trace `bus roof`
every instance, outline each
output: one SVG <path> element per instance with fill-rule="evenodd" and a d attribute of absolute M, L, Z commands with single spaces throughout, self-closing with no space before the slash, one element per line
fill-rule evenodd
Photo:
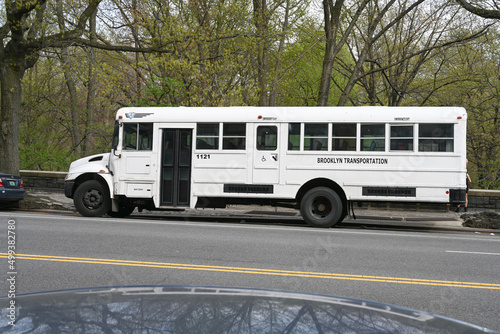
<path fill-rule="evenodd" d="M 182 122 L 186 123 L 195 122 L 327 122 L 406 122 L 410 123 L 417 122 L 457 122 L 457 119 L 466 119 L 467 115 L 465 109 L 461 107 L 396 107 L 374 106 L 350 107 L 258 107 L 241 106 L 237 107 L 128 107 L 119 109 L 116 115 L 116 120 L 120 119 L 126 122 L 147 122 L 170 123 Z"/>

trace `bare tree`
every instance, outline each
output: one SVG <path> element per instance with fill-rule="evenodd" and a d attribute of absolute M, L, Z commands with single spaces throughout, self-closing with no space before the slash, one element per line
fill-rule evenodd
<path fill-rule="evenodd" d="M 487 19 L 500 19 L 500 3 L 495 0 L 487 1 L 482 0 L 473 2 L 474 1 L 456 0 L 458 4 L 468 11 L 474 14 Z M 488 6 L 496 9 L 491 9 L 487 8 Z"/>
<path fill-rule="evenodd" d="M 27 69 L 31 68 L 38 60 L 41 51 L 51 48 L 62 48 L 74 45 L 82 45 L 115 51 L 133 52 L 137 51 L 146 52 L 170 52 L 165 48 L 172 43 L 171 41 L 140 49 L 126 45 L 117 45 L 98 38 L 90 38 L 87 29 L 88 23 L 100 4 L 102 0 L 90 0 L 87 6 L 81 9 L 73 8 L 75 15 L 64 15 L 70 28 L 63 30 L 51 26 L 52 17 L 57 17 L 57 14 L 48 10 L 47 0 L 5 0 L 2 10 L 5 10 L 5 21 L 0 28 L 0 36 L 2 43 L 0 43 L 0 97 L 1 101 L 0 120 L 0 170 L 9 173 L 17 173 L 19 169 L 19 117 L 21 106 L 22 89 L 21 82 Z"/>
<path fill-rule="evenodd" d="M 96 104 L 95 102 L 97 94 L 97 76 L 96 72 L 97 62 L 95 50 L 91 48 L 87 48 L 89 61 L 88 70 L 88 77 L 86 107 L 86 126 L 84 138 L 84 147 L 83 147 L 85 155 L 90 155 L 92 142 L 94 116 L 96 109 Z M 89 20 L 89 40 L 95 43 L 97 40 L 97 31 L 96 27 L 97 23 L 97 8 L 92 14 Z"/>
<path fill-rule="evenodd" d="M 370 0 L 364 0 L 359 3 L 354 15 L 350 18 L 350 22 L 347 28 L 343 33 L 340 39 L 338 35 L 340 30 L 341 18 L 341 14 L 344 9 L 345 0 L 338 0 L 334 2 L 333 0 L 323 0 L 324 27 L 325 33 L 325 52 L 323 60 L 322 70 L 318 95 L 317 106 L 325 106 L 328 104 L 328 100 L 330 89 L 331 77 L 335 60 L 338 54 L 346 42 L 359 17 Z"/>
<path fill-rule="evenodd" d="M 8 173 L 17 173 L 19 169 L 19 119 L 22 91 L 21 82 L 26 70 L 34 65 L 38 59 L 40 50 L 54 46 L 62 47 L 71 43 L 75 38 L 79 38 L 84 32 L 87 21 L 99 4 L 100 0 L 90 0 L 89 4 L 80 13 L 71 30 L 52 33 L 45 31 L 52 31 L 43 28 L 47 6 L 45 0 L 20 0 L 14 1 L 6 0 L 4 5 L 6 21 L 0 28 L 0 36 L 2 43 L 0 43 L 0 83 L 1 87 L 0 96 L 1 100 L 0 121 L 1 132 L 0 139 L 0 169 Z"/>
<path fill-rule="evenodd" d="M 274 3 L 269 7 L 267 1 L 268 0 L 253 0 L 253 19 L 256 30 L 257 38 L 257 61 L 258 67 L 257 72 L 258 84 L 259 106 L 268 106 L 268 87 L 267 79 L 269 68 L 269 51 L 271 42 L 270 37 L 269 24 L 270 26 L 271 17 L 282 3 L 285 0 L 281 0 Z"/>
<path fill-rule="evenodd" d="M 59 57 L 63 70 L 67 88 L 68 88 L 69 98 L 69 110 L 71 118 L 71 128 L 70 132 L 72 137 L 73 150 L 78 154 L 81 152 L 82 132 L 79 120 L 80 118 L 80 114 L 78 106 L 78 100 L 74 66 L 70 60 L 69 49 L 67 45 L 61 46 Z M 56 11 L 59 30 L 63 33 L 67 32 L 64 14 L 64 5 L 62 0 L 56 0 Z"/>
<path fill-rule="evenodd" d="M 360 77 L 358 82 L 365 90 L 371 105 L 378 104 L 393 106 L 400 105 L 404 99 L 415 88 L 411 85 L 417 77 L 423 78 L 423 68 L 426 63 L 436 61 L 435 56 L 439 54 L 440 50 L 452 47 L 456 44 L 463 44 L 483 35 L 488 27 L 480 28 L 476 31 L 471 26 L 470 33 L 457 34 L 457 30 L 465 23 L 458 19 L 459 10 L 456 6 L 452 6 L 448 3 L 444 2 L 430 6 L 422 6 L 409 13 L 382 36 L 377 43 L 373 44 L 366 61 L 368 65 L 360 68 Z M 392 20 L 391 16 L 398 15 L 398 10 L 405 7 L 400 5 L 396 10 L 391 12 L 386 20 L 381 23 Z M 362 33 L 354 47 L 359 46 L 365 38 Z M 453 81 L 448 79 L 436 86 L 438 90 L 441 84 L 449 84 Z"/>
<path fill-rule="evenodd" d="M 280 93 L 280 83 L 290 75 L 286 73 L 305 55 L 299 55 L 292 60 L 292 65 L 287 67 L 283 68 L 284 60 L 284 55 L 287 49 L 287 44 L 296 36 L 294 30 L 301 24 L 301 20 L 307 15 L 308 11 L 309 0 L 280 0 L 269 3 L 269 0 L 253 0 L 253 19 L 255 30 L 256 51 L 254 51 L 256 60 L 257 70 L 256 77 L 258 93 L 258 106 L 270 106 L 275 105 Z"/>
<path fill-rule="evenodd" d="M 382 25 L 379 27 L 384 17 L 396 1 L 394 0 L 390 0 L 381 8 L 379 8 L 379 1 L 374 1 L 371 13 L 368 13 L 368 23 L 366 32 L 363 39 L 364 45 L 358 47 L 360 51 L 353 69 L 346 86 L 337 104 L 341 106 L 346 104 L 349 98 L 349 96 L 357 81 L 363 76 L 362 72 L 362 68 L 373 45 L 377 41 L 391 28 L 413 10 L 426 0 L 417 0 L 409 5 L 401 8 L 399 13 L 386 25 Z"/>

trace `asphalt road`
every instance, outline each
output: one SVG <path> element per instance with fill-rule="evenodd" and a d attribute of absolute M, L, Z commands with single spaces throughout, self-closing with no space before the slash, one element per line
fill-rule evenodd
<path fill-rule="evenodd" d="M 0 273 L 4 278 L 15 269 L 15 293 L 22 293 L 70 288 L 123 285 L 194 285 L 262 288 L 315 293 L 362 299 L 398 305 L 436 313 L 500 331 L 500 236 L 487 233 L 424 231 L 372 230 L 350 228 L 316 229 L 303 225 L 285 226 L 279 224 L 227 223 L 141 219 L 85 218 L 80 216 L 2 211 L 0 215 Z M 9 245 L 15 246 L 16 258 L 12 269 L 6 259 Z M 8 285 L 2 284 L 0 295 L 7 295 Z M 15 243 L 7 237 L 15 232 Z"/>

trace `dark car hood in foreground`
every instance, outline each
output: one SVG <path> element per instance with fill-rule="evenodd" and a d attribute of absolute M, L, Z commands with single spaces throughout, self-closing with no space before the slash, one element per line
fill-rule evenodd
<path fill-rule="evenodd" d="M 1 313 L 0 332 L 12 333 L 318 333 L 494 333 L 483 328 L 424 312 L 383 304 L 351 299 L 327 296 L 263 290 L 227 288 L 177 286 L 121 287 L 69 290 L 35 294 L 17 295 L 15 299 L 16 311 L 16 324 L 13 328 L 8 322 L 10 299 L 0 298 Z"/>

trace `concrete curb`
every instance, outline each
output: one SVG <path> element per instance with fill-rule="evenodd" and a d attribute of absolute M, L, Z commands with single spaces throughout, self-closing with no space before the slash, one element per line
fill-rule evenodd
<path fill-rule="evenodd" d="M 461 221 L 457 220 L 417 220 L 409 221 L 399 217 L 378 216 L 376 221 L 370 216 L 357 216 L 357 219 L 347 218 L 340 224 L 333 228 L 349 228 L 399 230 L 400 231 L 408 230 L 462 232 L 477 233 L 495 235 L 500 235 L 500 230 L 485 229 L 464 227 Z M 262 219 L 268 222 L 278 222 L 284 225 L 308 226 L 303 221 L 300 215 L 290 216 L 292 215 L 268 214 L 260 214 L 244 212 L 237 212 L 234 210 L 225 211 L 221 210 L 213 213 L 204 212 L 197 213 L 189 212 L 155 211 L 151 212 L 147 211 L 140 213 L 136 211 L 130 217 L 131 219 L 136 218 L 140 218 L 182 220 L 188 221 L 195 220 L 199 220 L 216 222 L 247 223 L 262 223 Z M 25 212 L 35 212 L 74 215 L 80 215 L 74 211 L 50 209 L 36 209 L 28 210 L 24 209 Z"/>
<path fill-rule="evenodd" d="M 500 230 L 472 228 L 462 226 L 463 221 L 457 213 L 440 211 L 414 211 L 358 208 L 355 212 L 356 220 L 349 216 L 341 223 L 339 227 L 352 226 L 403 228 L 463 231 L 485 233 L 495 233 L 500 234 Z M 302 218 L 297 210 L 282 208 L 277 209 L 259 206 L 230 206 L 225 209 L 189 209 L 182 211 L 145 211 L 141 213 L 136 212 L 131 216 L 156 217 L 162 217 L 183 220 L 192 220 L 196 219 L 209 220 L 223 220 L 257 222 L 263 219 L 270 221 L 279 221 L 285 224 L 303 224 Z M 45 212 L 52 213 L 77 214 L 71 199 L 66 198 L 63 194 L 36 192 L 30 194 L 39 197 L 40 202 L 49 203 L 48 208 L 36 209 L 26 207 L 21 211 Z"/>

